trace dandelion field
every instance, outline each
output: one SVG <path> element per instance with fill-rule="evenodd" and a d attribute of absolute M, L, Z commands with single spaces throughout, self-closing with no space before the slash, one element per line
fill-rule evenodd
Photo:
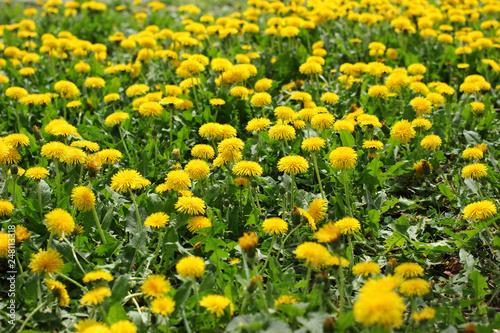
<path fill-rule="evenodd" d="M 149 333 L 153 332 L 494 332 L 500 329 L 500 237 L 497 207 L 500 191 L 498 102 L 500 87 L 500 3 L 496 1 L 340 1 L 302 0 L 278 1 L 250 0 L 241 6 L 203 9 L 190 5 L 171 6 L 159 1 L 112 2 L 47 0 L 36 3 L 0 3 L 0 167 L 0 263 L 2 290 L 0 308 L 1 332 Z"/>

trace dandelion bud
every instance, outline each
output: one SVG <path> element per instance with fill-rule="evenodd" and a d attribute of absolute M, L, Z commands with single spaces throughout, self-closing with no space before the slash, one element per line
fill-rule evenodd
<path fill-rule="evenodd" d="M 318 272 L 314 277 L 314 284 L 321 284 L 325 282 L 328 278 L 324 272 Z"/>
<path fill-rule="evenodd" d="M 158 133 L 156 129 L 153 129 L 152 131 L 152 135 L 153 137 L 157 137 Z"/>
<path fill-rule="evenodd" d="M 255 258 L 256 251 L 256 247 L 258 244 L 258 238 L 257 233 L 253 232 L 251 233 L 246 233 L 241 237 L 240 237 L 238 241 L 241 248 L 246 254 L 249 261 L 253 261 Z"/>
<path fill-rule="evenodd" d="M 476 333 L 477 331 L 475 325 L 472 323 L 470 323 L 465 326 L 464 331 L 466 333 Z"/>
<path fill-rule="evenodd" d="M 328 333 L 333 333 L 335 332 L 334 325 L 335 322 L 333 317 L 328 317 L 324 320 L 323 325 L 323 332 Z"/>
<path fill-rule="evenodd" d="M 393 274 L 394 270 L 394 269 L 398 264 L 396 259 L 395 258 L 391 258 L 388 262 L 388 265 L 386 267 L 386 274 Z"/>
<path fill-rule="evenodd" d="M 389 127 L 387 126 L 385 121 L 381 121 L 382 126 L 381 129 L 386 136 L 389 135 L 390 135 L 391 131 Z"/>
<path fill-rule="evenodd" d="M 173 149 L 172 152 L 171 159 L 174 160 L 180 160 L 180 150 L 176 148 L 177 149 Z"/>
<path fill-rule="evenodd" d="M 249 282 L 247 288 L 248 293 L 250 294 L 254 292 L 258 287 L 258 283 L 256 277 L 252 277 Z M 258 277 L 260 282 L 262 283 L 263 282 L 263 278 L 260 274 Z"/>
<path fill-rule="evenodd" d="M 248 294 L 252 294 L 257 288 L 256 280 L 252 278 L 249 282 L 247 286 L 247 290 Z"/>
<path fill-rule="evenodd" d="M 16 165 L 12 165 L 14 166 L 11 166 L 10 170 L 12 175 L 15 176 L 17 176 L 19 171 L 18 166 Z"/>
<path fill-rule="evenodd" d="M 301 216 L 299 211 L 297 207 L 295 206 L 294 206 L 291 213 L 292 217 L 292 224 L 297 225 L 300 223 Z"/>
<path fill-rule="evenodd" d="M 33 131 L 35 138 L 37 141 L 38 142 L 43 142 L 44 140 L 43 136 L 41 132 L 37 126 L 35 124 L 33 127 Z"/>
<path fill-rule="evenodd" d="M 193 247 L 193 254 L 197 256 L 203 255 L 202 254 L 202 242 L 197 242 Z"/>

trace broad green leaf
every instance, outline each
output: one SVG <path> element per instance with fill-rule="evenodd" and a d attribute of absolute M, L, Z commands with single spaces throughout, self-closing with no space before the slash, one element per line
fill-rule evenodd
<path fill-rule="evenodd" d="M 488 288 L 486 281 L 486 280 L 481 274 L 479 271 L 474 271 L 469 274 L 469 280 L 471 283 L 477 298 L 481 298 L 486 295 L 488 295 L 487 291 L 484 290 Z"/>

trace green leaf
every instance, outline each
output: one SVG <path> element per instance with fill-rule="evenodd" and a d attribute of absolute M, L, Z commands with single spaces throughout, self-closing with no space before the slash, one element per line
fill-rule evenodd
<path fill-rule="evenodd" d="M 405 238 L 402 234 L 397 231 L 394 231 L 392 236 L 391 236 L 385 240 L 385 246 L 387 249 L 386 253 L 387 252 L 388 252 L 395 247 L 403 247 L 405 243 Z"/>
<path fill-rule="evenodd" d="M 108 313 L 108 319 L 111 325 L 112 324 L 121 320 L 128 320 L 128 317 L 126 312 L 122 305 L 121 306 L 120 302 L 114 302 L 110 307 Z"/>
<path fill-rule="evenodd" d="M 126 295 L 127 295 L 129 288 L 129 286 L 130 274 L 124 274 L 126 275 L 121 275 L 114 281 L 112 289 L 112 295 L 110 301 L 110 303 L 121 302 Z"/>
<path fill-rule="evenodd" d="M 375 231 L 378 231 L 379 229 L 379 225 L 380 217 L 381 215 L 379 211 L 375 209 L 373 209 L 368 212 L 368 220 L 370 228 L 371 228 Z"/>
<path fill-rule="evenodd" d="M 325 313 L 318 312 L 314 312 L 308 314 L 307 318 L 303 317 L 302 316 L 297 318 L 297 322 L 301 324 L 303 326 L 298 330 L 294 332 L 308 332 L 312 333 L 319 332 L 323 332 L 323 324 L 325 320 L 329 315 Z"/>
<path fill-rule="evenodd" d="M 348 131 L 344 129 L 341 129 L 339 133 L 340 133 L 340 137 L 342 142 L 342 145 L 348 147 L 353 147 L 355 144 L 355 140 L 351 133 Z"/>
<path fill-rule="evenodd" d="M 456 197 L 451 191 L 445 184 L 439 184 L 438 187 L 441 193 L 447 197 L 450 202 L 454 201 Z"/>
<path fill-rule="evenodd" d="M 147 250 L 147 230 L 142 230 L 131 239 L 130 244 L 135 249 L 142 254 L 145 254 Z"/>
<path fill-rule="evenodd" d="M 337 329 L 341 332 L 352 326 L 354 323 L 354 316 L 353 311 L 349 311 L 349 312 L 339 316 L 337 320 L 335 322 L 335 328 L 337 331 Z"/>
<path fill-rule="evenodd" d="M 177 289 L 177 293 L 175 294 L 174 299 L 176 303 L 175 312 L 177 312 L 177 310 L 182 308 L 185 303 L 189 298 L 191 291 L 193 283 L 191 280 L 187 280 Z"/>
<path fill-rule="evenodd" d="M 474 271 L 469 274 L 469 279 L 471 283 L 477 298 L 482 298 L 483 296 L 488 295 L 487 291 L 484 290 L 488 288 L 486 281 L 486 280 L 481 274 L 479 271 Z"/>
<path fill-rule="evenodd" d="M 494 239 L 493 244 L 496 249 L 500 250 L 500 238 L 497 236 L 495 236 Z"/>

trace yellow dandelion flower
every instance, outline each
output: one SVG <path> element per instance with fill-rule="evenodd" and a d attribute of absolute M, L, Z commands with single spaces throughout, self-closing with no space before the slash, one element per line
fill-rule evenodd
<path fill-rule="evenodd" d="M 86 293 L 81 299 L 80 303 L 83 305 L 98 305 L 103 303 L 106 297 L 110 297 L 112 293 L 110 289 L 106 287 L 98 287 Z"/>
<path fill-rule="evenodd" d="M 5 200 L 0 200 L 0 217 L 3 216 L 11 216 L 14 209 L 14 205 L 9 201 Z"/>
<path fill-rule="evenodd" d="M 57 251 L 53 249 L 49 249 L 45 252 L 41 248 L 37 254 L 33 253 L 30 259 L 30 268 L 32 273 L 40 273 L 45 272 L 49 274 L 52 274 L 60 272 L 64 263 L 61 255 Z"/>
<path fill-rule="evenodd" d="M 419 265 L 415 263 L 402 263 L 395 268 L 395 274 L 403 277 L 406 278 L 414 277 L 419 276 L 423 276 L 424 274 L 424 269 Z"/>
<path fill-rule="evenodd" d="M 467 219 L 473 221 L 479 221 L 487 219 L 497 214 L 497 210 L 496 205 L 492 202 L 487 200 L 483 200 L 478 202 L 472 203 L 466 206 L 463 211 L 463 215 L 464 219 Z"/>
<path fill-rule="evenodd" d="M 214 158 L 215 154 L 215 153 L 214 149 L 210 146 L 205 144 L 198 144 L 193 147 L 191 151 L 191 155 L 198 158 L 209 159 L 210 159 Z"/>
<path fill-rule="evenodd" d="M 176 270 L 179 275 L 184 278 L 188 277 L 194 279 L 202 276 L 204 272 L 205 268 L 205 263 L 202 258 L 194 256 L 189 256 L 181 259 L 176 265 Z"/>
<path fill-rule="evenodd" d="M 442 139 L 437 135 L 427 135 L 421 140 L 420 145 L 426 150 L 435 150 L 441 146 L 442 144 Z"/>
<path fill-rule="evenodd" d="M 487 176 L 487 171 L 488 169 L 486 165 L 479 163 L 476 163 L 465 166 L 462 170 L 462 175 L 465 179 L 469 178 L 475 179 Z"/>
<path fill-rule="evenodd" d="M 145 221 L 144 220 L 144 225 L 147 227 L 152 227 L 159 228 L 163 227 L 168 224 L 170 217 L 166 214 L 162 212 L 156 212 L 158 213 L 154 213 L 147 217 Z"/>
<path fill-rule="evenodd" d="M 414 312 L 412 315 L 412 319 L 416 321 L 419 321 L 430 320 L 434 318 L 436 313 L 435 309 L 428 307 L 424 307 L 421 311 L 418 312 Z"/>
<path fill-rule="evenodd" d="M 34 167 L 27 169 L 24 175 L 26 177 L 38 180 L 43 179 L 45 179 L 49 174 L 48 170 L 43 167 Z"/>
<path fill-rule="evenodd" d="M 349 147 L 339 147 L 330 153 L 329 158 L 330 162 L 334 168 L 342 170 L 349 169 L 353 168 L 356 163 L 358 155 L 355 150 Z"/>
<path fill-rule="evenodd" d="M 319 268 L 326 265 L 328 261 L 332 256 L 327 248 L 320 244 L 312 242 L 306 242 L 299 245 L 294 252 L 297 259 L 306 259 L 306 266 L 312 268 Z"/>
<path fill-rule="evenodd" d="M 482 159 L 484 155 L 483 151 L 478 148 L 474 147 L 470 148 L 468 148 L 463 151 L 462 156 L 467 159 L 472 160 L 477 160 Z"/>
<path fill-rule="evenodd" d="M 141 290 L 144 295 L 151 297 L 158 297 L 162 296 L 170 291 L 171 285 L 164 275 L 151 275 L 142 283 Z"/>
<path fill-rule="evenodd" d="M 404 299 L 393 291 L 373 290 L 369 292 L 361 293 L 357 300 L 353 305 L 353 309 L 355 320 L 367 327 L 378 325 L 387 329 L 400 327 L 403 322 L 403 315 L 405 310 Z"/>
<path fill-rule="evenodd" d="M 327 142 L 323 139 L 319 137 L 312 137 L 305 139 L 301 144 L 301 148 L 309 152 L 313 152 L 318 151 L 325 147 Z"/>
<path fill-rule="evenodd" d="M 245 128 L 247 131 L 255 133 L 255 132 L 264 131 L 270 126 L 271 122 L 269 119 L 265 118 L 254 118 L 250 120 Z"/>
<path fill-rule="evenodd" d="M 101 270 L 95 270 L 97 271 L 93 271 L 86 273 L 82 280 L 84 283 L 93 282 L 107 281 L 109 282 L 114 280 L 113 276 L 108 272 Z"/>
<path fill-rule="evenodd" d="M 64 307 L 69 305 L 70 299 L 65 285 L 61 282 L 50 279 L 46 279 L 45 282 L 47 289 L 53 293 L 55 297 L 58 301 L 59 306 Z"/>
<path fill-rule="evenodd" d="M 199 304 L 212 314 L 215 314 L 218 318 L 224 314 L 224 310 L 230 305 L 231 305 L 231 301 L 227 298 L 223 296 L 219 295 L 206 295 L 208 296 L 204 296 L 200 301 Z"/>
<path fill-rule="evenodd" d="M 30 231 L 29 233 L 27 229 L 27 228 L 21 225 L 16 225 L 14 233 L 15 233 L 16 242 L 21 243 L 28 239 L 31 235 Z"/>
<path fill-rule="evenodd" d="M 263 170 L 259 163 L 252 161 L 239 161 L 233 166 L 232 171 L 235 174 L 239 176 L 244 176 L 248 177 L 257 176 L 261 176 L 263 172 Z"/>
<path fill-rule="evenodd" d="M 422 279 L 418 278 L 414 279 L 409 279 L 402 282 L 399 287 L 399 292 L 404 295 L 408 297 L 415 296 L 422 296 L 430 292 L 430 288 L 428 282 Z"/>
<path fill-rule="evenodd" d="M 70 213 L 60 208 L 56 208 L 50 212 L 45 215 L 46 225 L 47 229 L 51 232 L 60 236 L 64 233 L 69 234 L 73 232 L 75 225 L 73 218 Z"/>
<path fill-rule="evenodd" d="M 264 232 L 269 233 L 273 235 L 282 235 L 288 231 L 288 224 L 282 219 L 278 217 L 273 217 L 265 220 L 262 224 L 262 228 Z"/>
<path fill-rule="evenodd" d="M 171 297 L 167 296 L 162 296 L 155 298 L 151 303 L 151 312 L 154 313 L 160 314 L 164 316 L 167 316 L 173 313 L 175 309 L 175 302 Z"/>
<path fill-rule="evenodd" d="M 393 138 L 400 143 L 407 143 L 413 138 L 416 136 L 416 132 L 413 128 L 410 122 L 406 120 L 403 120 L 396 122 L 393 126 L 391 130 L 391 137 Z"/>
<path fill-rule="evenodd" d="M 346 217 L 336 222 L 337 227 L 339 228 L 342 234 L 351 234 L 355 232 L 357 232 L 361 230 L 361 226 L 359 221 L 355 218 L 350 217 Z"/>
<path fill-rule="evenodd" d="M 280 159 L 278 163 L 278 169 L 280 172 L 284 172 L 288 174 L 292 174 L 292 175 L 306 172 L 309 168 L 309 164 L 305 158 L 301 156 L 295 155 L 289 155 L 291 156 L 286 156 Z"/>
<path fill-rule="evenodd" d="M 352 267 L 352 273 L 355 275 L 361 275 L 365 277 L 371 276 L 374 275 L 379 274 L 381 273 L 381 269 L 379 265 L 377 263 L 373 262 L 361 262 L 359 263 L 358 263 Z"/>
<path fill-rule="evenodd" d="M 130 116 L 128 113 L 119 111 L 120 112 L 115 112 L 106 117 L 104 124 L 109 127 L 110 127 L 121 124 L 130 118 Z"/>
<path fill-rule="evenodd" d="M 131 190 L 140 189 L 150 184 L 150 181 L 142 177 L 142 176 L 138 171 L 134 170 L 122 170 L 112 176 L 111 181 L 111 189 L 118 192 L 127 192 Z"/>
<path fill-rule="evenodd" d="M 318 198 L 320 199 L 314 199 L 311 203 L 309 207 L 308 212 L 314 220 L 316 224 L 317 224 L 324 220 L 326 213 L 328 205 L 328 201 L 324 199 Z"/>
<path fill-rule="evenodd" d="M 339 239 L 341 235 L 341 231 L 340 230 L 337 226 L 335 222 L 330 222 L 326 224 L 325 224 L 318 230 L 314 233 L 313 237 L 319 242 L 326 243 L 330 243 L 334 242 Z"/>
<path fill-rule="evenodd" d="M 78 186 L 72 190 L 71 194 L 71 198 L 73 206 L 79 210 L 88 211 L 94 207 L 96 198 L 94 194 L 91 189 L 85 186 Z"/>
<path fill-rule="evenodd" d="M 166 183 L 170 188 L 171 190 L 178 191 L 183 190 L 187 190 L 188 188 L 191 184 L 191 180 L 188 173 L 186 171 L 180 170 L 173 170 L 168 173 L 166 178 L 165 179 Z"/>
<path fill-rule="evenodd" d="M 184 197 L 180 197 L 175 205 L 176 210 L 179 212 L 192 215 L 201 215 L 205 213 L 205 209 L 206 205 L 203 199 L 197 197 L 191 196 L 193 197 L 186 197 L 182 196 Z"/>
<path fill-rule="evenodd" d="M 211 227 L 212 225 L 210 221 L 207 217 L 203 216 L 194 216 L 188 221 L 187 228 L 191 233 L 194 233 L 200 229 Z"/>

